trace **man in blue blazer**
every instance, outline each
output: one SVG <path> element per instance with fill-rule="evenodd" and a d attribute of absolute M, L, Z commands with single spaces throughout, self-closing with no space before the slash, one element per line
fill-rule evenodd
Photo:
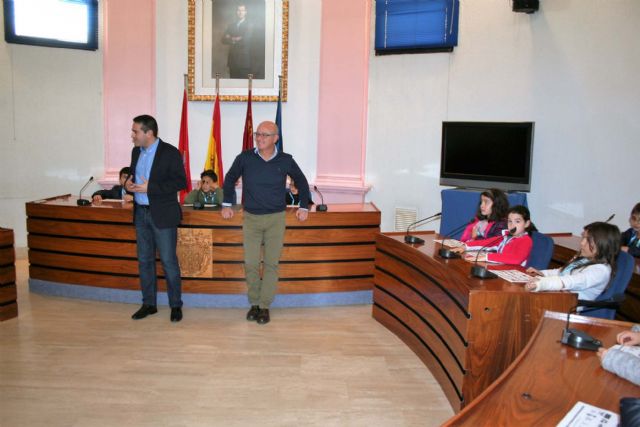
<path fill-rule="evenodd" d="M 148 114 L 134 117 L 131 136 L 134 146 L 131 159 L 131 179 L 126 182 L 126 189 L 134 194 L 134 221 L 136 232 L 139 273 L 143 299 L 142 307 L 131 317 L 135 319 L 141 319 L 157 312 L 157 282 L 155 256 L 157 248 L 164 270 L 172 322 L 179 322 L 182 318 L 181 275 L 176 251 L 177 241 L 177 227 L 182 217 L 182 211 L 176 194 L 186 187 L 186 178 L 182 158 L 177 148 L 157 138 L 158 128 L 156 120 Z"/>

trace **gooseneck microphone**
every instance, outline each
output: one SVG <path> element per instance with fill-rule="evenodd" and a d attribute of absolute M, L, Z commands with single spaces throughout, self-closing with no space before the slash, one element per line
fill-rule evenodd
<path fill-rule="evenodd" d="M 323 195 L 322 194 L 316 185 L 313 186 L 315 192 L 316 192 L 320 195 L 321 199 L 321 204 L 317 205 L 316 206 L 316 211 L 321 212 L 326 212 L 328 209 L 327 205 L 325 204 L 324 203 Z"/>
<path fill-rule="evenodd" d="M 474 264 L 471 268 L 471 275 L 478 278 L 483 279 L 487 279 L 499 277 L 497 275 L 489 270 L 485 267 L 478 264 L 478 258 L 481 253 L 487 248 L 493 246 L 497 242 L 501 240 L 505 235 L 500 235 L 495 238 L 482 247 L 481 248 L 476 255 L 475 259 Z M 516 229 L 515 227 L 508 230 L 508 235 L 512 237 L 515 233 Z"/>
<path fill-rule="evenodd" d="M 82 193 L 90 183 L 94 180 L 93 176 L 91 176 L 84 186 L 81 189 L 79 193 L 79 197 L 77 201 L 77 205 L 80 206 L 87 206 L 91 204 L 91 200 L 83 199 L 82 197 Z"/>
<path fill-rule="evenodd" d="M 441 257 L 447 259 L 452 259 L 461 258 L 460 254 L 449 249 L 445 246 L 447 240 L 451 240 L 450 237 L 456 234 L 460 231 L 467 227 L 473 220 L 472 218 L 470 221 L 463 224 L 455 228 L 446 234 L 442 240 L 441 248 L 439 249 L 438 254 Z"/>
<path fill-rule="evenodd" d="M 607 220 L 603 221 L 606 223 L 608 223 L 615 217 L 615 213 L 614 213 L 610 215 Z"/>
<path fill-rule="evenodd" d="M 424 243 L 424 240 L 416 236 L 410 235 L 409 232 L 411 228 L 427 221 L 437 218 L 441 216 L 441 212 L 432 215 L 428 217 L 421 219 L 410 224 L 407 228 L 405 238 L 404 236 L 405 243 L 412 244 L 420 244 Z"/>
<path fill-rule="evenodd" d="M 577 349 L 596 351 L 602 346 L 602 342 L 581 330 L 569 328 L 570 320 L 570 315 L 575 312 L 578 307 L 597 308 L 602 308 L 617 309 L 625 298 L 625 294 L 617 294 L 606 300 L 600 301 L 578 300 L 576 306 L 567 312 L 567 318 L 565 327 L 562 332 L 561 343 Z"/>

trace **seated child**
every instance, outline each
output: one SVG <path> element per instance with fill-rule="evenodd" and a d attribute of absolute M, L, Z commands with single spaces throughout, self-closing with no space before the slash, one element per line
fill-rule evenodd
<path fill-rule="evenodd" d="M 509 205 L 507 197 L 504 192 L 498 189 L 492 189 L 481 192 L 480 201 L 476 215 L 472 222 L 466 227 L 461 236 L 460 241 L 465 242 L 472 240 L 481 239 L 500 236 L 502 231 L 506 228 L 506 222 L 507 212 Z"/>
<path fill-rule="evenodd" d="M 640 325 L 635 324 L 630 331 L 626 331 L 622 332 L 617 335 L 617 343 L 621 346 L 615 346 L 608 349 L 601 347 L 598 351 L 598 356 L 600 357 L 603 368 L 639 386 L 640 386 L 640 357 L 625 350 L 624 347 L 640 345 Z"/>
<path fill-rule="evenodd" d="M 527 272 L 538 275 L 525 285 L 525 289 L 536 292 L 541 291 L 555 291 L 566 290 L 578 293 L 578 298 L 584 300 L 595 300 L 607 287 L 615 270 L 617 256 L 620 250 L 620 232 L 617 226 L 603 222 L 595 222 L 584 226 L 579 253 L 562 268 L 539 271 L 530 267 Z"/>
<path fill-rule="evenodd" d="M 111 189 L 107 190 L 100 190 L 93 193 L 92 198 L 93 202 L 99 203 L 104 199 L 120 199 L 130 203 L 133 199 L 132 193 L 126 191 L 124 187 L 124 183 L 129 176 L 131 172 L 129 167 L 123 167 L 119 173 L 119 185 L 114 185 Z"/>
<path fill-rule="evenodd" d="M 472 261 L 476 260 L 497 263 L 518 265 L 525 266 L 533 244 L 530 233 L 536 230 L 530 219 L 530 211 L 524 206 L 518 205 L 508 209 L 508 229 L 502 230 L 502 240 L 498 237 L 489 238 L 481 240 L 473 240 L 466 243 L 464 248 L 455 248 L 454 251 L 459 252 L 466 250 L 481 250 L 483 248 L 496 251 L 491 253 L 467 254 L 465 258 Z"/>
<path fill-rule="evenodd" d="M 198 188 L 190 192 L 185 198 L 184 203 L 187 204 L 192 204 L 196 202 L 203 204 L 210 204 L 221 205 L 223 200 L 223 190 L 219 187 L 217 174 L 212 170 L 206 170 L 200 174 L 201 180 L 198 184 Z"/>
<path fill-rule="evenodd" d="M 629 222 L 631 227 L 622 234 L 622 250 L 627 252 L 634 257 L 640 257 L 640 203 L 637 203 L 633 208 L 630 215 Z"/>
<path fill-rule="evenodd" d="M 297 188 L 293 179 L 290 179 L 289 189 L 285 195 L 286 205 L 289 206 L 299 206 L 300 202 L 299 197 L 299 191 Z M 314 204 L 312 200 L 309 200 L 309 206 Z"/>

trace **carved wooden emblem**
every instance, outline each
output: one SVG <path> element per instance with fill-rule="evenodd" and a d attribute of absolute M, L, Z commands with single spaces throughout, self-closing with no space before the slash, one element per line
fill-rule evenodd
<path fill-rule="evenodd" d="M 209 278 L 213 277 L 212 258 L 212 245 L 213 237 L 212 230 L 183 228 L 178 228 L 178 232 L 177 253 L 179 260 L 182 277 L 198 277 Z"/>

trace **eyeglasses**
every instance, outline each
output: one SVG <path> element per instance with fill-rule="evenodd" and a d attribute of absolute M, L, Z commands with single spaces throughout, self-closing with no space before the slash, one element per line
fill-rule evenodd
<path fill-rule="evenodd" d="M 273 133 L 266 133 L 254 132 L 254 134 L 253 134 L 255 138 L 262 137 L 266 138 L 267 137 L 275 136 L 277 134 Z"/>

